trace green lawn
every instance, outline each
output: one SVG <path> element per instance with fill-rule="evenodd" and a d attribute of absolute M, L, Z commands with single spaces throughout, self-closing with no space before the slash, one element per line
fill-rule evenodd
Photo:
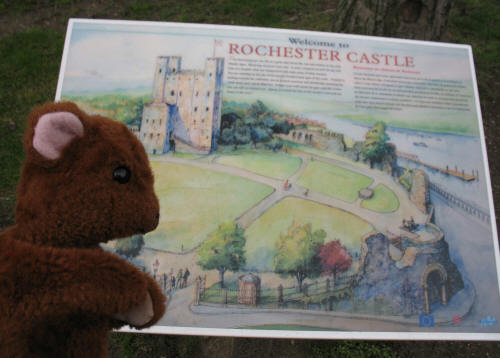
<path fill-rule="evenodd" d="M 399 208 L 399 201 L 396 195 L 388 188 L 384 185 L 380 184 L 375 187 L 373 197 L 369 199 L 362 201 L 361 206 L 367 209 L 377 212 L 385 213 L 389 212 L 393 212 Z"/>
<path fill-rule="evenodd" d="M 368 177 L 340 167 L 317 161 L 311 161 L 297 183 L 312 190 L 334 197 L 347 202 L 353 202 L 357 200 L 359 190 L 370 185 L 373 180 Z"/>
<path fill-rule="evenodd" d="M 160 201 L 160 210 L 161 216 L 158 228 L 153 232 L 146 235 L 145 240 L 147 245 L 155 248 L 175 251 L 188 250 L 198 245 L 212 231 L 222 222 L 233 220 L 272 192 L 272 188 L 262 184 L 253 182 L 246 179 L 189 166 L 158 162 L 151 163 L 155 176 L 155 189 Z"/>
<path fill-rule="evenodd" d="M 306 224 L 310 222 L 314 231 L 321 229 L 325 230 L 327 234 L 326 241 L 338 239 L 350 250 L 359 251 L 360 247 L 361 237 L 375 229 L 371 224 L 354 215 L 341 210 L 298 198 L 285 198 L 266 212 L 245 231 L 247 242 L 245 248 L 247 256 L 247 268 L 263 271 L 272 270 L 272 263 L 275 252 L 275 242 L 279 239 L 280 233 L 285 232 L 295 219 Z"/>
<path fill-rule="evenodd" d="M 224 154 L 216 159 L 216 163 L 237 167 L 262 175 L 279 179 L 286 179 L 294 173 L 300 168 L 301 162 L 300 158 L 281 153 L 267 152 L 237 152 L 233 154 Z"/>

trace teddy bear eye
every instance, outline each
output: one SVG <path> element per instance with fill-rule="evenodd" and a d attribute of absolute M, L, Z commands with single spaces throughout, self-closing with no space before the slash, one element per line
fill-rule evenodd
<path fill-rule="evenodd" d="M 131 176 L 131 172 L 128 168 L 124 166 L 120 166 L 115 169 L 113 173 L 113 180 L 114 180 L 121 184 L 124 184 L 129 182 Z"/>

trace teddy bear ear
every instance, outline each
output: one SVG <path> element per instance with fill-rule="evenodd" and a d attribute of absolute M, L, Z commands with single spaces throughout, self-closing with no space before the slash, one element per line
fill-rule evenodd
<path fill-rule="evenodd" d="M 33 149 L 46 159 L 55 160 L 60 158 L 65 147 L 74 139 L 78 137 L 83 137 L 84 133 L 84 127 L 80 119 L 74 113 L 61 111 L 57 112 L 46 113 L 39 118 L 34 128 L 32 143 Z"/>

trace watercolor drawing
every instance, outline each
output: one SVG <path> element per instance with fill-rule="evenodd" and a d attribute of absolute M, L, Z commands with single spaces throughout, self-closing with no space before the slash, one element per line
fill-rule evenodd
<path fill-rule="evenodd" d="M 72 24 L 59 87 L 60 98 L 74 101 L 85 110 L 106 115 L 125 123 L 139 138 L 148 152 L 161 209 L 160 225 L 154 232 L 112 242 L 105 246 L 155 276 L 168 298 L 167 312 L 158 326 L 253 330 L 414 332 L 499 333 L 496 317 L 500 317 L 496 234 L 492 218 L 490 191 L 472 74 L 467 49 L 431 46 L 414 50 L 426 60 L 404 58 L 413 71 L 398 72 L 399 76 L 412 76 L 412 98 L 439 97 L 439 102 L 428 98 L 418 105 L 405 99 L 408 108 L 395 108 L 394 95 L 390 105 L 373 95 L 376 80 L 396 84 L 398 78 L 374 71 L 381 57 L 372 56 L 360 67 L 360 52 L 381 47 L 367 39 L 342 39 L 343 47 L 351 46 L 345 58 L 357 63 L 326 68 L 344 81 L 335 91 L 307 87 L 305 82 L 315 82 L 311 64 L 301 65 L 306 79 L 293 85 L 301 89 L 294 92 L 286 81 L 282 91 L 263 86 L 265 78 L 249 80 L 249 66 L 274 66 L 284 59 L 266 61 L 242 59 L 246 48 L 230 44 L 256 42 L 254 57 L 274 52 L 260 45 L 263 36 L 241 28 L 229 35 L 216 27 L 166 27 L 164 32 L 158 26 L 76 21 Z M 430 68 L 431 56 L 439 58 L 459 57 L 462 65 L 447 77 L 436 79 L 439 69 Z M 411 53 L 412 43 L 387 43 L 385 51 Z M 269 43 L 286 40 L 291 35 L 269 32 Z M 109 62 L 105 53 L 94 61 L 104 42 L 109 44 Z M 242 76 L 253 84 L 241 85 L 235 77 Z M 329 41 L 336 41 L 332 34 L 324 34 Z M 341 53 L 329 59 L 341 60 Z M 279 75 L 289 79 L 299 75 Z"/>

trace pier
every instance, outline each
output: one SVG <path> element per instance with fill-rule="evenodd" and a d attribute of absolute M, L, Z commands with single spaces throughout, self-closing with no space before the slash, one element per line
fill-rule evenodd
<path fill-rule="evenodd" d="M 440 195 L 441 197 L 445 199 L 451 204 L 461 209 L 470 215 L 474 216 L 486 223 L 490 223 L 490 217 L 489 213 L 480 208 L 473 204 L 466 201 L 447 191 L 441 187 L 434 183 L 429 182 L 429 189 Z"/>
<path fill-rule="evenodd" d="M 416 163 L 438 171 L 443 173 L 447 175 L 451 175 L 461 179 L 465 181 L 473 181 L 478 179 L 477 175 L 465 173 L 464 170 L 460 171 L 455 168 L 455 170 L 452 170 L 447 167 L 446 168 L 442 168 L 426 163 L 422 162 L 417 155 L 396 151 L 396 156 Z"/>

